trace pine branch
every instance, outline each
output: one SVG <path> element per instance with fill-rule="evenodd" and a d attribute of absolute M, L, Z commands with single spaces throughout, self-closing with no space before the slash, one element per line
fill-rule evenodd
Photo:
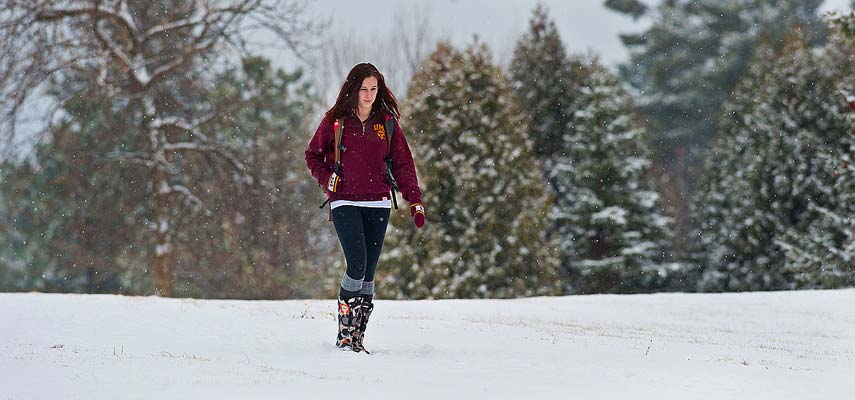
<path fill-rule="evenodd" d="M 605 7 L 621 13 L 630 15 L 634 19 L 638 19 L 646 14 L 649 8 L 643 3 L 637 0 L 605 0 Z"/>

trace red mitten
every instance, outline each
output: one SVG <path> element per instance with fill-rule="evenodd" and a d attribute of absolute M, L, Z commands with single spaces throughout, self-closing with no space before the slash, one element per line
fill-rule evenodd
<path fill-rule="evenodd" d="M 421 202 L 411 203 L 410 209 L 411 215 L 413 218 L 414 223 L 419 229 L 423 226 L 425 222 L 425 208 Z"/>

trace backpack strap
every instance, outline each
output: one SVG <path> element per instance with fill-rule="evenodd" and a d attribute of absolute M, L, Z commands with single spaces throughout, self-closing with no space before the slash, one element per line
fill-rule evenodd
<path fill-rule="evenodd" d="M 334 152 L 335 156 L 334 167 L 334 171 L 338 176 L 342 176 L 341 159 L 341 152 L 345 151 L 346 147 L 341 144 L 344 127 L 344 118 L 338 119 L 334 122 Z M 330 198 L 328 197 L 319 208 L 323 209 L 330 201 Z M 330 218 L 331 221 L 331 215 Z"/>
<path fill-rule="evenodd" d="M 391 152 L 391 144 L 392 136 L 394 132 L 395 119 L 391 116 L 387 115 L 385 123 L 386 136 L 387 140 L 387 156 L 389 156 Z"/>
<path fill-rule="evenodd" d="M 392 136 L 394 132 L 395 120 L 391 115 L 386 115 L 385 127 L 387 143 L 387 153 L 385 158 L 386 166 L 386 177 L 388 182 L 392 187 L 392 196 L 394 208 L 398 209 L 396 194 L 396 191 L 400 191 L 394 178 L 392 172 L 391 145 Z"/>
<path fill-rule="evenodd" d="M 341 159 L 341 152 L 345 151 L 346 149 L 341 142 L 344 128 L 344 119 L 337 119 L 334 124 L 335 136 L 335 158 L 334 171 L 337 175 L 342 176 Z"/>

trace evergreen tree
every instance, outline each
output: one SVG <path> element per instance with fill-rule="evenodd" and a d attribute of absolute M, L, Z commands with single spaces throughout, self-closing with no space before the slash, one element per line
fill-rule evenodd
<path fill-rule="evenodd" d="M 821 203 L 812 198 L 808 208 L 817 217 L 811 219 L 806 232 L 788 231 L 785 238 L 776 242 L 786 251 L 785 269 L 794 274 L 795 284 L 800 288 L 835 288 L 855 285 L 855 163 L 855 112 L 855 102 L 849 93 L 855 93 L 855 48 L 852 41 L 842 38 L 840 33 L 847 33 L 845 24 L 837 35 L 833 35 L 822 56 L 817 60 L 826 79 L 836 83 L 836 87 L 844 96 L 827 98 L 830 107 L 841 107 L 849 120 L 848 134 L 843 134 L 838 145 L 822 149 L 817 155 L 826 174 L 832 179 L 824 184 L 828 186 L 826 198 Z"/>
<path fill-rule="evenodd" d="M 817 12 L 823 0 L 665 0 L 655 8 L 652 26 L 642 33 L 622 36 L 623 43 L 630 49 L 630 60 L 621 67 L 622 74 L 642 95 L 643 109 L 651 118 L 654 143 L 669 149 L 675 144 L 690 145 L 706 139 L 715 131 L 721 106 L 748 67 L 747 62 L 761 36 L 779 40 L 791 24 L 798 22 L 813 32 L 824 32 L 824 26 Z M 607 1 L 609 7 L 636 17 L 648 10 L 635 1 Z"/>
<path fill-rule="evenodd" d="M 648 10 L 648 6 L 638 0 L 606 0 L 604 4 L 606 7 L 631 16 L 635 19 L 637 19 L 646 14 Z"/>
<path fill-rule="evenodd" d="M 85 0 L 67 0 L 62 2 L 4 2 L 4 12 L 0 14 L 0 56 L 2 68 L 0 75 L 0 125 L 9 128 L 9 136 L 13 137 L 22 105 L 58 80 L 67 80 L 83 93 L 105 98 L 105 118 L 89 129 L 112 133 L 99 149 L 108 148 L 108 153 L 92 153 L 88 155 L 118 170 L 132 170 L 144 180 L 136 183 L 145 190 L 144 223 L 153 229 L 144 238 L 147 245 L 145 256 L 153 260 L 154 289 L 158 295 L 171 296 L 173 292 L 174 271 L 180 269 L 177 243 L 186 232 L 175 229 L 187 225 L 199 214 L 218 216 L 215 205 L 204 202 L 209 187 L 190 178 L 215 173 L 217 168 L 232 170 L 228 177 L 246 186 L 258 185 L 269 191 L 275 191 L 268 181 L 247 174 L 250 170 L 244 163 L 242 150 L 226 132 L 208 130 L 219 112 L 208 99 L 213 75 L 229 62 L 223 50 L 234 50 L 247 55 L 247 21 L 253 21 L 255 28 L 268 30 L 296 51 L 300 51 L 299 38 L 312 36 L 316 27 L 303 18 L 303 7 L 289 2 L 273 7 L 262 1 L 230 1 L 215 7 L 195 1 L 175 0 L 166 2 L 128 1 L 102 3 Z M 118 129 L 111 121 L 117 117 L 127 122 Z M 192 165 L 210 169 L 190 172 Z"/>
<path fill-rule="evenodd" d="M 4 289 L 99 293 L 112 292 L 135 292 L 121 283 L 120 276 L 133 267 L 146 268 L 134 262 L 145 255 L 135 240 L 145 237 L 145 213 L 138 205 L 143 201 L 145 188 L 140 186 L 142 175 L 132 165 L 116 168 L 104 156 L 115 149 L 132 147 L 141 138 L 132 135 L 119 143 L 113 132 L 134 131 L 128 124 L 128 113 L 111 113 L 110 98 L 95 90 L 78 91 L 75 79 L 68 79 L 57 84 L 51 95 L 66 99 L 63 103 L 63 118 L 49 130 L 47 140 L 36 147 L 33 159 L 17 164 L 7 160 L 4 176 L 3 197 L 8 214 L 4 231 L 11 233 L 0 238 L 12 275 Z"/>
<path fill-rule="evenodd" d="M 542 5 L 538 5 L 533 12 L 528 31 L 518 40 L 510 67 L 510 72 L 513 91 L 529 116 L 528 134 L 532 141 L 537 157 L 546 158 L 561 150 L 562 144 L 560 139 L 572 116 L 568 110 L 568 106 L 576 92 L 575 81 L 571 79 L 570 66 L 565 49 L 554 22 L 548 18 L 547 11 Z"/>
<path fill-rule="evenodd" d="M 653 148 L 657 156 L 654 169 L 662 176 L 658 181 L 659 189 L 675 221 L 672 247 L 683 258 L 690 244 L 689 204 L 697 181 L 693 175 L 706 149 L 707 141 L 716 130 L 723 102 L 728 98 L 736 83 L 746 72 L 749 60 L 760 37 L 768 37 L 778 42 L 789 25 L 797 21 L 816 33 L 817 41 L 821 41 L 824 25 L 816 13 L 823 0 L 663 0 L 656 6 L 648 9 L 636 0 L 606 1 L 608 7 L 637 18 L 645 12 L 653 23 L 642 33 L 620 36 L 630 52 L 630 58 L 620 69 L 622 76 L 638 94 L 638 103 L 649 124 Z"/>
<path fill-rule="evenodd" d="M 574 124 L 566 129 L 561 141 L 563 151 L 546 161 L 545 168 L 556 197 L 550 216 L 550 225 L 562 243 L 563 265 L 572 275 L 573 292 L 588 293 L 648 291 L 680 286 L 679 264 L 665 264 L 670 220 L 662 214 L 660 200 L 648 176 L 651 153 L 646 144 L 644 127 L 635 116 L 632 101 L 622 89 L 620 80 L 592 59 L 585 68 L 587 79 L 580 83 L 581 89 L 571 106 L 574 111 Z"/>
<path fill-rule="evenodd" d="M 213 163 L 206 157 L 185 156 L 182 162 L 183 179 L 194 182 L 207 193 L 203 200 L 212 214 L 199 213 L 188 215 L 180 227 L 183 234 L 176 238 L 178 262 L 175 291 L 201 297 L 271 298 L 317 297 L 323 288 L 312 283 L 326 273 L 331 263 L 324 249 L 333 243 L 311 236 L 328 230 L 327 221 L 314 204 L 322 193 L 313 179 L 305 173 L 303 153 L 307 139 L 309 112 L 316 101 L 300 70 L 290 74 L 273 68 L 268 60 L 258 57 L 248 57 L 238 66 L 231 67 L 216 76 L 209 100 L 220 113 L 210 122 L 212 130 L 240 151 L 242 163 L 249 175 L 268 182 L 273 188 L 246 184 L 245 179 L 234 175 L 226 166 Z"/>
<path fill-rule="evenodd" d="M 830 22 L 836 26 L 840 31 L 844 35 L 850 38 L 855 38 L 855 12 L 851 11 L 847 14 L 838 12 L 834 12 L 830 13 L 829 18 Z M 853 1 L 851 7 L 855 8 L 855 1 Z"/>
<path fill-rule="evenodd" d="M 566 57 L 560 36 L 543 8 L 538 6 L 534 11 L 529 30 L 518 42 L 511 68 L 514 91 L 530 116 L 529 136 L 545 144 L 538 153 L 538 161 L 549 184 L 554 200 L 550 213 L 548 232 L 561 242 L 562 268 L 566 277 L 573 277 L 564 285 L 574 293 L 648 291 L 675 285 L 673 269 L 661 268 L 669 236 L 668 221 L 659 211 L 660 203 L 648 177 L 650 151 L 645 141 L 646 133 L 635 114 L 634 105 L 617 78 L 596 62 L 579 57 Z"/>
<path fill-rule="evenodd" d="M 247 58 L 240 67 L 229 67 L 220 72 L 196 76 L 185 97 L 164 102 L 178 101 L 187 106 L 204 102 L 218 111 L 206 124 L 239 158 L 248 175 L 270 182 L 278 190 L 267 192 L 249 184 L 221 161 L 193 152 L 171 155 L 168 162 L 174 167 L 169 178 L 176 189 L 186 185 L 194 193 L 203 193 L 194 204 L 171 204 L 174 215 L 175 294 L 180 296 L 257 298 L 312 297 L 322 293 L 313 282 L 325 273 L 324 242 L 309 232 L 323 232 L 324 217 L 319 217 L 314 203 L 319 192 L 314 180 L 300 172 L 305 170 L 302 152 L 307 139 L 307 117 L 314 100 L 299 73 L 289 74 L 274 70 L 265 59 Z M 56 88 L 54 96 L 64 98 L 62 119 L 48 133 L 48 139 L 37 147 L 34 158 L 23 164 L 6 163 L 1 208 L 8 209 L 3 229 L 11 234 L 0 237 L 2 261 L 9 266 L 3 290 L 24 290 L 149 294 L 154 287 L 149 250 L 155 246 L 153 235 L 152 187 L 146 183 L 146 167 L 125 160 L 147 144 L 148 137 L 132 134 L 134 113 L 118 107 L 114 99 L 95 88 L 70 96 L 80 83 L 70 78 Z M 184 132 L 170 132 L 172 140 L 187 139 Z"/>
<path fill-rule="evenodd" d="M 510 94 L 506 78 L 498 68 L 491 64 L 491 57 L 485 45 L 477 41 L 461 53 L 447 44 L 440 44 L 423 65 L 421 70 L 414 78 L 407 97 L 411 99 L 403 125 L 412 127 L 408 136 L 418 169 L 427 209 L 427 223 L 424 229 L 416 230 L 407 216 L 396 215 L 392 220 L 379 270 L 380 292 L 399 298 L 465 298 L 510 297 L 553 294 L 558 293 L 557 262 L 552 244 L 544 238 L 546 189 L 538 169 L 532 159 L 529 140 L 525 133 L 526 118 Z"/>
<path fill-rule="evenodd" d="M 785 268 L 785 254 L 779 240 L 789 233 L 805 233 L 813 220 L 820 218 L 819 210 L 833 206 L 833 176 L 822 160 L 824 154 L 842 145 L 846 135 L 844 112 L 827 94 L 835 92 L 835 82 L 824 73 L 808 45 L 804 30 L 796 27 L 785 39 L 782 49 L 775 50 L 773 44 L 765 43 L 758 49 L 749 72 L 725 107 L 719 135 L 713 142 L 711 153 L 705 164 L 704 188 L 697 201 L 696 217 L 701 227 L 698 233 L 698 260 L 704 267 L 699 289 L 707 291 L 730 291 L 786 289 L 796 287 L 793 270 Z"/>

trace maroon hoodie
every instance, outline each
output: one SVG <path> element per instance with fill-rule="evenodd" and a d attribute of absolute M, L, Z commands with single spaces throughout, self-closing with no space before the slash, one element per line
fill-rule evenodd
<path fill-rule="evenodd" d="M 341 179 L 336 192 L 328 193 L 330 200 L 373 201 L 388 199 L 390 195 L 391 185 L 387 182 L 385 158 L 387 153 L 387 144 L 384 115 L 375 112 L 363 123 L 356 117 L 352 115 L 344 119 L 344 127 L 341 143 L 347 149 L 341 152 Z M 324 117 L 305 151 L 305 157 L 308 167 L 320 186 L 325 188 L 328 180 L 332 174 L 335 161 L 334 143 L 335 137 L 333 124 Z M 393 166 L 393 175 L 404 199 L 411 203 L 421 203 L 421 194 L 411 153 L 404 135 L 396 120 L 390 150 Z"/>

